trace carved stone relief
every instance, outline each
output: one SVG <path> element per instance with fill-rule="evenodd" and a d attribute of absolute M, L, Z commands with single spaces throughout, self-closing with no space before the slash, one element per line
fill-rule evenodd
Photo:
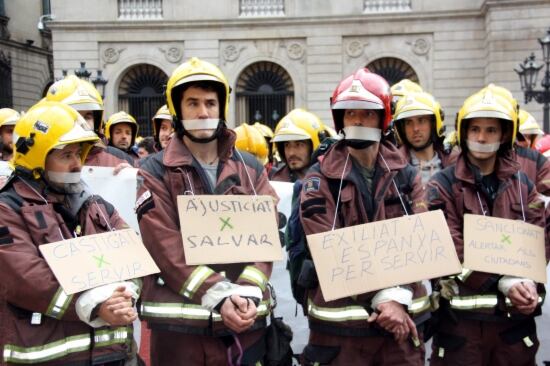
<path fill-rule="evenodd" d="M 119 60 L 120 56 L 120 54 L 127 48 L 119 48 L 117 49 L 113 47 L 109 47 L 104 50 L 102 54 L 102 58 L 105 63 L 110 64 L 115 63 Z"/>
<path fill-rule="evenodd" d="M 172 46 L 166 47 L 160 47 L 158 48 L 164 55 L 167 61 L 172 63 L 176 63 L 180 62 L 183 56 L 183 48 L 179 46 L 173 45 Z"/>
<path fill-rule="evenodd" d="M 236 61 L 239 57 L 242 51 L 246 49 L 248 47 L 246 46 L 241 46 L 233 44 L 229 44 L 223 49 L 222 54 L 224 61 L 224 65 L 228 63 L 228 62 L 232 62 Z"/>

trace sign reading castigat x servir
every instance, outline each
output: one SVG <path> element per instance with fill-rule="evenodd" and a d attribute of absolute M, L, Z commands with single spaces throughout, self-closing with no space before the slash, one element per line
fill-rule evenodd
<path fill-rule="evenodd" d="M 328 301 L 394 286 L 459 273 L 462 269 L 447 225 L 443 213 L 439 210 L 345 228 L 307 236 L 307 240 L 312 254 L 324 299 Z"/>
<path fill-rule="evenodd" d="M 204 264 L 237 263 L 255 262 L 264 261 L 269 262 L 282 259 L 282 250 L 277 227 L 276 214 L 273 197 L 269 196 L 201 195 L 193 196 L 178 196 L 178 207 L 182 237 L 186 262 L 193 265 Z"/>
<path fill-rule="evenodd" d="M 146 276 L 160 271 L 138 236 L 133 229 L 126 229 L 97 234 L 84 236 L 38 246 L 40 250 L 66 294 L 72 294 L 107 284 Z"/>

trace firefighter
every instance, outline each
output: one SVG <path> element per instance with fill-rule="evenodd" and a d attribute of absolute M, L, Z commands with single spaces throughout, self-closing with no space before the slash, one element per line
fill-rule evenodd
<path fill-rule="evenodd" d="M 394 145 L 382 138 L 391 121 L 391 96 L 388 83 L 380 76 L 360 68 L 353 74 L 341 81 L 332 95 L 331 106 L 335 129 L 342 135 L 342 139 L 331 146 L 321 161 L 310 168 L 303 182 L 301 193 L 300 218 L 306 235 L 324 232 L 334 229 L 383 220 L 426 211 L 420 175 L 406 160 Z M 429 304 L 424 286 L 419 282 L 380 290 L 332 301 L 325 301 L 320 286 L 316 285 L 307 290 L 309 297 L 308 315 L 310 331 L 309 342 L 303 353 L 303 360 L 306 365 L 328 364 L 335 365 L 424 365 L 424 351 L 414 319 L 420 320 L 428 315 Z M 314 274 L 302 267 L 300 277 L 313 279 L 304 282 L 314 283 Z"/>
<path fill-rule="evenodd" d="M 135 159 L 139 159 L 139 157 L 133 149 L 138 131 L 139 127 L 134 117 L 123 111 L 121 111 L 110 116 L 106 124 L 104 133 L 109 145 L 121 150 Z"/>
<path fill-rule="evenodd" d="M 436 174 L 428 184 L 427 193 L 430 209 L 442 209 L 446 214 L 447 220 L 459 258 L 463 260 L 464 240 L 463 236 L 464 224 L 463 217 L 465 213 L 519 220 L 544 227 L 544 206 L 538 195 L 535 185 L 523 171 L 512 150 L 517 130 L 517 107 L 503 91 L 489 85 L 464 101 L 457 117 L 457 130 L 461 151 L 456 164 Z M 434 289 L 441 294 L 439 315 L 440 321 L 433 340 L 431 365 L 535 365 L 535 357 L 538 346 L 534 316 L 540 314 L 541 306 L 539 300 L 544 291 L 544 286 L 529 279 L 475 271 L 464 269 L 460 275 L 439 280 Z M 548 256 L 548 244 L 546 240 L 546 252 Z"/>
<path fill-rule="evenodd" d="M 0 155 L 0 160 L 7 161 L 11 159 L 13 152 L 13 131 L 16 124 L 20 117 L 20 114 L 16 111 L 10 108 L 2 108 L 0 111 L 0 142 L 1 146 Z"/>
<path fill-rule="evenodd" d="M 104 108 L 102 97 L 92 84 L 73 75 L 69 75 L 63 79 L 56 82 L 49 87 L 45 100 L 61 102 L 70 106 L 79 112 L 98 136 L 103 137 L 102 129 Z M 115 167 L 115 173 L 125 167 L 131 167 L 133 164 L 133 159 L 127 154 L 122 151 L 111 146 L 107 146 L 103 141 L 98 141 L 88 154 L 85 165 L 111 167 Z"/>
<path fill-rule="evenodd" d="M 244 263 L 209 266 L 205 265 L 191 265 L 186 263 L 177 213 L 177 196 L 183 194 L 256 194 L 277 196 L 268 181 L 266 171 L 254 156 L 234 149 L 236 134 L 225 126 L 228 113 L 230 88 L 227 80 L 217 66 L 193 57 L 176 68 L 168 80 L 166 92 L 167 104 L 175 124 L 175 135 L 164 150 L 146 159 L 137 174 L 142 183 L 138 191 L 136 210 L 144 243 L 162 272 L 148 279 L 144 285 L 141 313 L 151 330 L 151 365 L 225 365 L 239 361 L 244 365 L 253 365 L 262 360 L 265 347 L 264 338 L 268 305 L 267 283 L 272 269 L 272 263 Z"/>
<path fill-rule="evenodd" d="M 519 132 L 517 135 L 517 141 L 518 145 L 526 148 L 535 149 L 535 145 L 538 139 L 544 135 L 544 133 L 533 116 L 528 112 L 520 108 L 518 117 L 519 119 Z"/>
<path fill-rule="evenodd" d="M 458 152 L 446 150 L 443 145 L 444 135 L 444 116 L 440 104 L 429 94 L 425 92 L 407 93 L 398 101 L 394 113 L 394 125 L 398 139 L 401 143 L 400 150 L 408 159 L 411 164 L 421 171 L 423 185 L 426 185 L 431 176 L 438 171 L 454 163 Z"/>
<path fill-rule="evenodd" d="M 153 135 L 155 142 L 155 150 L 160 151 L 166 147 L 172 136 L 174 131 L 172 125 L 172 118 L 169 111 L 167 106 L 165 104 L 159 108 L 155 114 L 152 119 L 153 125 Z"/>
<path fill-rule="evenodd" d="M 293 110 L 280 120 L 276 128 L 274 136 L 272 141 L 275 145 L 282 162 L 282 164 L 273 169 L 270 174 L 270 179 L 275 181 L 294 182 L 298 179 L 303 179 L 307 170 L 311 164 L 311 159 L 312 153 L 316 150 L 320 143 L 327 135 L 324 125 L 316 115 L 301 108 Z"/>
<path fill-rule="evenodd" d="M 5 313 L 0 316 L 0 343 L 3 347 L 3 359 L 8 365 L 25 364 L 56 365 L 123 365 L 132 351 L 132 322 L 138 317 L 133 305 L 140 291 L 139 281 L 128 281 L 105 285 L 72 295 L 66 295 L 39 250 L 40 245 L 127 227 L 112 205 L 87 191 L 80 179 L 80 170 L 88 152 L 99 139 L 77 112 L 64 104 L 56 102 L 42 102 L 33 107 L 18 121 L 14 133 L 17 137 L 12 165 L 15 171 L 0 193 L 0 264 L 2 271 L 0 303 L 6 304 Z"/>

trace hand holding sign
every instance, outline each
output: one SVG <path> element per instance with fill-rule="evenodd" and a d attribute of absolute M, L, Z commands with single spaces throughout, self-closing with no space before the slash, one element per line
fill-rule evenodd
<path fill-rule="evenodd" d="M 225 325 L 237 333 L 241 333 L 249 328 L 254 324 L 257 314 L 257 310 L 254 302 L 237 295 L 231 295 L 230 297 L 226 298 L 220 310 L 220 314 Z"/>
<path fill-rule="evenodd" d="M 132 294 L 123 286 L 119 286 L 107 300 L 101 304 L 98 312 L 98 316 L 110 325 L 113 326 L 122 326 L 131 324 L 137 317 L 137 312 L 134 310 L 132 300 Z"/>

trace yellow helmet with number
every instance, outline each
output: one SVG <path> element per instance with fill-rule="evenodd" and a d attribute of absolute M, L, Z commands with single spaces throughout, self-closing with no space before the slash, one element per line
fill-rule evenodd
<path fill-rule="evenodd" d="M 501 120 L 511 122 L 511 147 L 516 138 L 518 115 L 517 102 L 505 88 L 497 87 L 491 84 L 466 99 L 463 105 L 457 115 L 457 139 L 461 147 L 464 138 L 462 129 L 464 121 L 473 118 L 495 118 Z"/>
<path fill-rule="evenodd" d="M 316 115 L 301 108 L 298 108 L 291 111 L 284 117 L 280 120 L 276 127 L 273 139 L 275 143 L 280 142 L 311 139 L 314 151 L 320 143 L 320 141 L 326 137 L 325 127 L 321 120 Z"/>
<path fill-rule="evenodd" d="M 267 164 L 269 151 L 268 147 L 267 142 L 258 129 L 253 126 L 244 123 L 234 129 L 237 135 L 237 139 L 235 145 L 237 149 L 248 152 L 254 155 L 258 160 L 263 165 Z"/>
<path fill-rule="evenodd" d="M 225 76 L 217 66 L 213 64 L 195 57 L 193 57 L 176 68 L 170 77 L 167 84 L 166 93 L 167 105 L 171 115 L 177 117 L 178 121 L 182 119 L 180 111 L 180 103 L 183 92 L 185 88 L 186 84 L 197 82 L 210 82 L 216 85 L 216 89 L 218 94 L 220 109 L 220 118 L 225 121 L 228 115 L 230 87 L 228 82 Z"/>
<path fill-rule="evenodd" d="M 274 143 L 281 158 L 286 161 L 284 154 L 284 142 L 290 141 L 311 140 L 312 148 L 311 152 L 315 151 L 323 139 L 328 136 L 323 123 L 316 115 L 301 108 L 298 108 L 291 111 L 279 121 L 276 127 L 272 141 Z"/>
<path fill-rule="evenodd" d="M 65 103 L 78 111 L 92 111 L 94 115 L 94 129 L 97 133 L 102 126 L 102 123 L 104 107 L 102 97 L 94 86 L 89 82 L 81 79 L 73 75 L 69 75 L 51 85 L 46 95 L 45 99 L 48 101 L 53 101 Z"/>
<path fill-rule="evenodd" d="M 63 149 L 67 144 L 82 143 L 81 163 L 84 163 L 87 155 L 95 142 L 99 141 L 99 137 L 91 130 L 85 120 L 77 111 L 63 103 L 46 101 L 35 104 L 18 122 L 14 130 L 14 138 L 15 144 L 14 155 L 10 163 L 13 169 L 31 172 L 36 180 L 44 173 L 46 157 L 53 149 Z"/>
<path fill-rule="evenodd" d="M 404 129 L 404 120 L 411 117 L 427 115 L 434 116 L 435 126 L 434 137 L 439 138 L 444 135 L 444 114 L 440 105 L 431 94 L 424 92 L 413 92 L 407 94 L 398 101 L 395 107 L 394 116 L 394 123 L 396 127 L 397 135 L 401 141 L 405 142 L 406 140 Z"/>
<path fill-rule="evenodd" d="M 111 130 L 113 126 L 117 124 L 124 123 L 129 124 L 132 130 L 132 136 L 131 145 L 134 145 L 138 131 L 139 127 L 137 122 L 134 117 L 124 111 L 120 111 L 110 116 L 105 126 L 105 136 L 110 142 L 112 133 Z"/>
<path fill-rule="evenodd" d="M 13 109 L 9 108 L 3 108 L 1 109 L 0 110 L 0 127 L 7 126 L 15 126 L 17 121 L 19 120 L 21 116 L 20 113 Z"/>

